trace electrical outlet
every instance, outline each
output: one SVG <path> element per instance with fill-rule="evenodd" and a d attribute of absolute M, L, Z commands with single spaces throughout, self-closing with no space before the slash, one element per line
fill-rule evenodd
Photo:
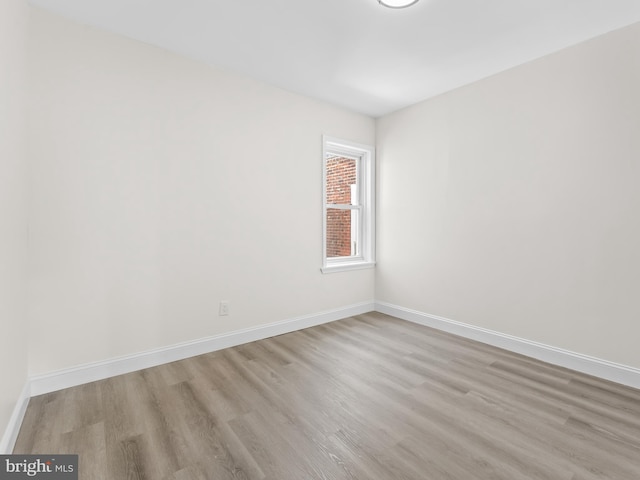
<path fill-rule="evenodd" d="M 220 301 L 219 308 L 219 316 L 225 316 L 229 315 L 229 301 L 223 300 L 224 301 Z"/>

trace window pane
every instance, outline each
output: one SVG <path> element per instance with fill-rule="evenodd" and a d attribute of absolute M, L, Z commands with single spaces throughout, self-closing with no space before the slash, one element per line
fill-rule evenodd
<path fill-rule="evenodd" d="M 358 210 L 346 210 L 327 208 L 326 239 L 326 257 L 330 258 L 341 257 L 347 257 L 357 255 L 357 238 Z"/>
<path fill-rule="evenodd" d="M 342 204 L 346 205 L 353 204 L 357 204 L 356 184 L 357 172 L 357 162 L 354 158 L 349 158 L 328 154 L 326 160 L 326 195 L 328 204 Z"/>

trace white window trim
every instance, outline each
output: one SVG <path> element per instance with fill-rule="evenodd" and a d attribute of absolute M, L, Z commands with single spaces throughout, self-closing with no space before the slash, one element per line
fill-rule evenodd
<path fill-rule="evenodd" d="M 375 151 L 374 147 L 324 135 L 323 140 L 322 160 L 323 164 L 322 171 L 322 190 L 323 194 L 322 207 L 323 230 L 322 235 L 322 273 L 329 273 L 368 268 L 373 268 L 375 264 Z M 362 204 L 360 211 L 362 218 L 360 236 L 360 251 L 358 256 L 328 258 L 326 254 L 327 208 L 326 183 L 327 179 L 326 160 L 328 152 L 342 153 L 346 156 L 355 156 L 360 158 L 359 166 L 358 179 Z"/>

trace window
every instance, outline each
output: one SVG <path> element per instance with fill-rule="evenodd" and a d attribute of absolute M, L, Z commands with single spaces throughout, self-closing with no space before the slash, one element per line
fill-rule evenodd
<path fill-rule="evenodd" d="M 374 252 L 375 230 L 374 226 L 375 186 L 375 163 L 373 147 L 324 136 L 323 141 L 323 265 L 322 269 L 324 273 L 371 267 L 375 265 Z"/>

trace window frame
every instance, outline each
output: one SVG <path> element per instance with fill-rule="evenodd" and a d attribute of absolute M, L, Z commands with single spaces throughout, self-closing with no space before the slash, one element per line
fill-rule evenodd
<path fill-rule="evenodd" d="M 375 151 L 374 147 L 329 136 L 323 135 L 322 164 L 322 273 L 328 273 L 368 268 L 373 268 L 375 264 Z M 356 178 L 358 205 L 327 204 L 327 156 L 330 154 L 356 159 Z M 358 211 L 358 216 L 356 254 L 348 257 L 327 257 L 327 211 L 333 208 L 345 210 Z"/>

